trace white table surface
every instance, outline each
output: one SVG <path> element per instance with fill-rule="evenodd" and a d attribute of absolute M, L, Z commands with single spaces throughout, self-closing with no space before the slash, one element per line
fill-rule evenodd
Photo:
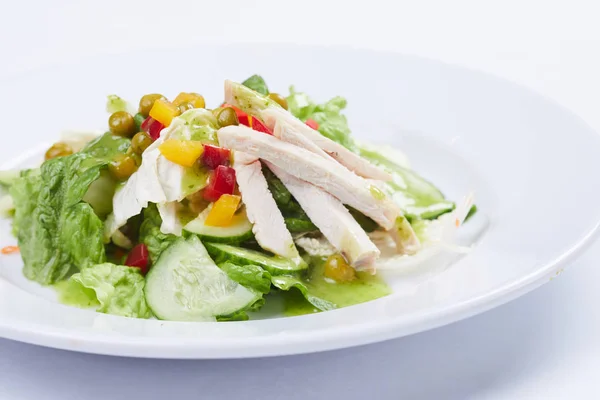
<path fill-rule="evenodd" d="M 600 244 L 596 244 L 559 277 L 531 294 L 479 316 L 415 336 L 352 349 L 301 356 L 235 361 L 179 361 L 130 359 L 80 354 L 38 347 L 0 339 L 0 399 L 227 399 L 303 399 L 322 398 L 367 399 L 591 399 L 600 397 L 600 268 Z M 299 2 L 269 1 L 113 1 L 94 2 L 60 1 L 19 2 L 3 1 L 0 16 L 0 76 L 99 54 L 120 53 L 131 49 L 172 46 L 182 47 L 203 42 L 260 41 L 350 45 L 422 55 L 491 72 L 534 88 L 576 111 L 590 124 L 600 131 L 600 27 L 597 0 L 561 0 L 447 1 L 443 0 L 344 2 L 306 0 Z"/>

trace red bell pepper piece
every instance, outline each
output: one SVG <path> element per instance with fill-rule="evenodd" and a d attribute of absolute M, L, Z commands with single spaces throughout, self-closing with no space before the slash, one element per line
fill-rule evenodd
<path fill-rule="evenodd" d="M 315 130 L 318 130 L 319 126 L 319 124 L 315 121 L 313 119 L 309 119 L 305 121 L 305 124 L 311 128 Z"/>
<path fill-rule="evenodd" d="M 141 273 L 144 275 L 147 273 L 149 264 L 149 255 L 148 250 L 145 244 L 141 243 L 133 248 L 129 253 L 124 265 L 132 267 L 139 268 Z"/>
<path fill-rule="evenodd" d="M 147 132 L 150 137 L 154 140 L 158 139 L 160 137 L 160 133 L 164 127 L 164 125 L 151 117 L 149 117 L 143 121 L 140 127 L 142 131 Z"/>
<path fill-rule="evenodd" d="M 218 165 L 211 177 L 207 186 L 203 192 L 204 199 L 211 201 L 215 201 L 219 199 L 222 194 L 233 194 L 235 189 L 236 179 L 235 170 L 229 166 Z"/>
<path fill-rule="evenodd" d="M 263 122 L 258 119 L 254 117 L 251 117 L 251 128 L 257 131 L 265 133 L 272 135 L 273 133 Z"/>
<path fill-rule="evenodd" d="M 242 125 L 250 127 L 250 119 L 251 117 L 247 115 L 238 115 L 238 120 L 241 126 Z"/>
<path fill-rule="evenodd" d="M 201 160 L 204 165 L 211 169 L 215 169 L 220 165 L 228 165 L 230 160 L 230 150 L 225 148 L 204 144 L 204 151 L 201 157 Z"/>

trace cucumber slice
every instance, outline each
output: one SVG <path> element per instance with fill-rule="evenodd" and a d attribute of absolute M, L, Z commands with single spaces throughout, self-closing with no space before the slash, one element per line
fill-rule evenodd
<path fill-rule="evenodd" d="M 218 316 L 231 315 L 239 311 L 247 309 L 262 298 L 262 293 L 247 288 L 230 279 L 227 274 L 217 266 L 209 256 L 205 248 L 198 237 L 192 235 L 187 239 L 181 238 L 176 241 L 161 254 L 157 262 L 151 269 L 146 278 L 145 295 L 146 301 L 154 313 L 159 319 L 179 321 L 214 321 Z"/>
<path fill-rule="evenodd" d="M 183 227 L 184 230 L 198 235 L 202 239 L 213 242 L 226 243 L 239 243 L 251 239 L 253 236 L 251 223 L 248 219 L 244 208 L 233 217 L 231 224 L 225 227 L 215 227 L 205 225 L 205 221 L 212 207 L 212 203 L 196 218 Z"/>
<path fill-rule="evenodd" d="M 234 264 L 241 265 L 251 264 L 260 266 L 269 272 L 274 275 L 288 274 L 307 269 L 307 264 L 301 258 L 294 260 L 285 258 L 278 256 L 270 256 L 257 251 L 233 246 L 220 243 L 205 243 L 206 248 L 210 254 L 217 263 L 224 263 L 228 261 Z"/>

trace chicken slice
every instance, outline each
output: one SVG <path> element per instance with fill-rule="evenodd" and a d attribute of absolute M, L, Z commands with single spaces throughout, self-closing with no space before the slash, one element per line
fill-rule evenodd
<path fill-rule="evenodd" d="M 339 200 L 316 186 L 292 176 L 273 164 L 265 163 L 282 182 L 298 202 L 314 224 L 318 227 L 321 232 L 329 241 L 348 261 L 351 266 L 358 270 L 367 269 L 371 270 L 380 253 L 378 249 L 371 241 L 365 232 Z"/>
<path fill-rule="evenodd" d="M 298 134 L 303 136 L 315 145 L 307 150 L 314 151 L 315 147 L 321 149 L 357 175 L 367 178 L 389 181 L 393 178 L 390 174 L 336 142 L 322 135 L 317 131 L 311 128 L 271 100 L 262 97 L 250 89 L 238 83 L 226 79 L 225 84 L 225 102 L 240 108 L 244 111 L 259 116 L 272 131 L 276 122 L 284 122 L 290 125 Z"/>
<path fill-rule="evenodd" d="M 307 137 L 298 132 L 289 122 L 282 120 L 268 119 L 269 128 L 273 133 L 274 136 L 284 141 L 305 149 L 326 159 L 332 159 L 332 157 Z M 264 111 L 263 115 L 269 113 L 269 115 L 273 114 L 273 110 L 269 109 Z M 277 110 L 274 111 L 278 113 Z"/>
<path fill-rule="evenodd" d="M 342 202 L 360 211 L 374 220 L 380 225 L 386 229 L 392 228 L 397 217 L 401 214 L 398 206 L 379 189 L 332 159 L 327 159 L 305 149 L 280 140 L 273 136 L 259 132 L 243 126 L 230 126 L 219 129 L 218 134 L 219 142 L 221 146 L 246 153 L 269 162 L 296 177 L 312 184 L 331 194 Z"/>
<path fill-rule="evenodd" d="M 233 166 L 236 172 L 236 179 L 245 205 L 248 218 L 253 225 L 252 230 L 259 245 L 264 249 L 286 258 L 300 261 L 300 257 L 292 237 L 285 224 L 284 219 L 273 198 L 261 169 L 261 164 L 258 159 L 242 152 L 238 151 L 235 154 L 235 160 Z"/>

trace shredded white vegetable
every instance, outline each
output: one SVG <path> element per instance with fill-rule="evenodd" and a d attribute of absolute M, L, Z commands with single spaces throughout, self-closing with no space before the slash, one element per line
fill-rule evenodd
<path fill-rule="evenodd" d="M 422 249 L 414 255 L 395 255 L 395 244 L 391 237 L 385 232 L 372 232 L 370 237 L 383 253 L 376 263 L 376 268 L 383 270 L 403 270 L 432 263 L 441 263 L 448 262 L 450 254 L 465 253 L 470 251 L 471 247 L 459 246 L 456 242 L 456 236 L 458 229 L 466 217 L 473 203 L 474 196 L 472 192 L 459 203 L 454 211 L 441 216 L 436 220 L 427 223 L 422 233 Z"/>

